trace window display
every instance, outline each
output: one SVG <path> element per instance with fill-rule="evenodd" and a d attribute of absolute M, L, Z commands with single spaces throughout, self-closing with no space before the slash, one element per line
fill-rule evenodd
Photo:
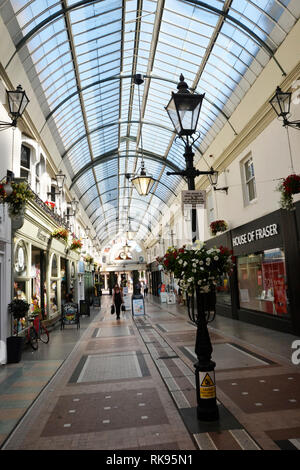
<path fill-rule="evenodd" d="M 287 308 L 286 285 L 285 259 L 283 250 L 276 248 L 277 249 L 266 250 L 261 253 L 251 254 L 247 256 L 240 256 L 237 258 L 238 278 L 239 287 L 240 307 L 253 310 L 257 310 L 268 314 L 280 316 L 288 316 Z"/>
<path fill-rule="evenodd" d="M 49 316 L 50 318 L 56 316 L 58 309 L 57 287 L 57 279 L 52 279 L 58 277 L 57 258 L 55 254 L 54 254 L 52 258 L 51 267 L 51 278 L 50 282 L 49 303 Z"/>
<path fill-rule="evenodd" d="M 52 281 L 51 279 L 50 287 L 49 300 L 50 312 L 50 316 L 53 317 L 55 316 L 58 310 L 57 290 L 57 281 Z"/>
<path fill-rule="evenodd" d="M 217 303 L 223 304 L 231 306 L 231 295 L 230 280 L 228 274 L 226 274 L 219 279 L 216 288 L 217 299 Z"/>

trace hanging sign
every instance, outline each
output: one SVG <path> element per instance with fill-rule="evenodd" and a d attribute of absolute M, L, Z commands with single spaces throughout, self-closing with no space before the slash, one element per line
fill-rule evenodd
<path fill-rule="evenodd" d="M 200 206 L 203 208 L 206 208 L 206 191 L 202 190 L 183 190 L 181 193 L 182 204 L 182 208 L 183 210 L 185 206 L 189 206 L 189 208 L 195 209 Z"/>

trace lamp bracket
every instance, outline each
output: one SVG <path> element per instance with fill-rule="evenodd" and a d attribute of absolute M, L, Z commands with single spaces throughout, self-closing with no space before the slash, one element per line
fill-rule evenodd
<path fill-rule="evenodd" d="M 17 121 L 15 118 L 13 121 L 9 123 L 10 122 L 0 121 L 0 131 L 5 130 L 11 127 L 16 127 L 17 123 Z"/>
<path fill-rule="evenodd" d="M 226 195 L 228 195 L 228 189 L 230 188 L 226 187 L 216 188 L 214 185 L 214 191 L 222 191 L 226 192 Z"/>
<path fill-rule="evenodd" d="M 294 121 L 289 121 L 286 119 L 284 119 L 283 122 L 283 126 L 286 127 L 286 126 L 291 127 L 295 129 L 300 129 L 300 120 Z"/>

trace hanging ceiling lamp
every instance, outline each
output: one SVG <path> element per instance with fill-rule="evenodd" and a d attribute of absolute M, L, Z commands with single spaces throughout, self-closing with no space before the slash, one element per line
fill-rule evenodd
<path fill-rule="evenodd" d="M 141 196 L 147 196 L 154 185 L 155 181 L 151 176 L 147 175 L 143 158 L 143 152 L 142 129 L 142 118 L 141 114 L 140 95 L 139 85 L 143 83 L 144 81 L 141 74 L 136 74 L 134 77 L 134 82 L 138 87 L 139 106 L 140 124 L 141 127 L 140 134 L 141 160 L 141 168 L 140 173 L 132 178 L 131 181 L 135 188 Z"/>

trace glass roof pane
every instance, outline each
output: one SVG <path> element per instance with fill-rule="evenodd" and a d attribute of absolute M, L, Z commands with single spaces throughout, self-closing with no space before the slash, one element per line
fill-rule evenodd
<path fill-rule="evenodd" d="M 29 34 L 27 41 L 17 52 L 36 91 L 36 98 L 39 102 L 47 124 L 72 180 L 84 166 L 97 159 L 95 167 L 87 169 L 73 186 L 87 208 L 87 213 L 99 228 L 102 237 L 119 229 L 119 223 L 113 223 L 118 216 L 120 221 L 127 217 L 127 208 L 142 237 L 147 231 L 139 222 L 156 217 L 165 200 L 168 205 L 185 182 L 179 176 L 167 176 L 171 162 L 180 168 L 185 168 L 184 149 L 174 143 L 174 133 L 165 108 L 178 82 L 180 73 L 184 74 L 186 82 L 198 92 L 205 94 L 199 121 L 200 139 L 196 159 L 208 148 L 271 58 L 267 47 L 275 52 L 300 16 L 300 2 L 296 0 L 235 0 L 226 3 L 231 20 L 217 13 L 225 8 L 225 0 L 213 0 L 199 4 L 176 0 L 155 1 L 143 0 L 141 12 L 137 11 L 137 1 L 107 0 L 82 4 L 77 9 L 72 8 L 79 0 L 60 2 L 56 0 L 6 0 L 11 4 L 17 21 L 5 20 L 16 48 L 25 34 Z M 155 194 L 142 199 L 132 190 L 130 182 L 125 173 L 134 174 L 140 169 L 141 146 L 144 150 L 145 167 L 148 173 L 161 182 L 155 185 Z M 136 73 L 148 75 L 140 89 L 143 123 L 141 128 L 137 85 L 133 86 L 132 76 Z M 148 151 L 162 158 L 160 162 L 147 157 Z M 106 211 L 112 218 L 112 223 L 105 225 Z M 51 20 L 51 14 L 59 12 L 58 16 Z M 34 30 L 44 20 L 42 27 Z"/>

